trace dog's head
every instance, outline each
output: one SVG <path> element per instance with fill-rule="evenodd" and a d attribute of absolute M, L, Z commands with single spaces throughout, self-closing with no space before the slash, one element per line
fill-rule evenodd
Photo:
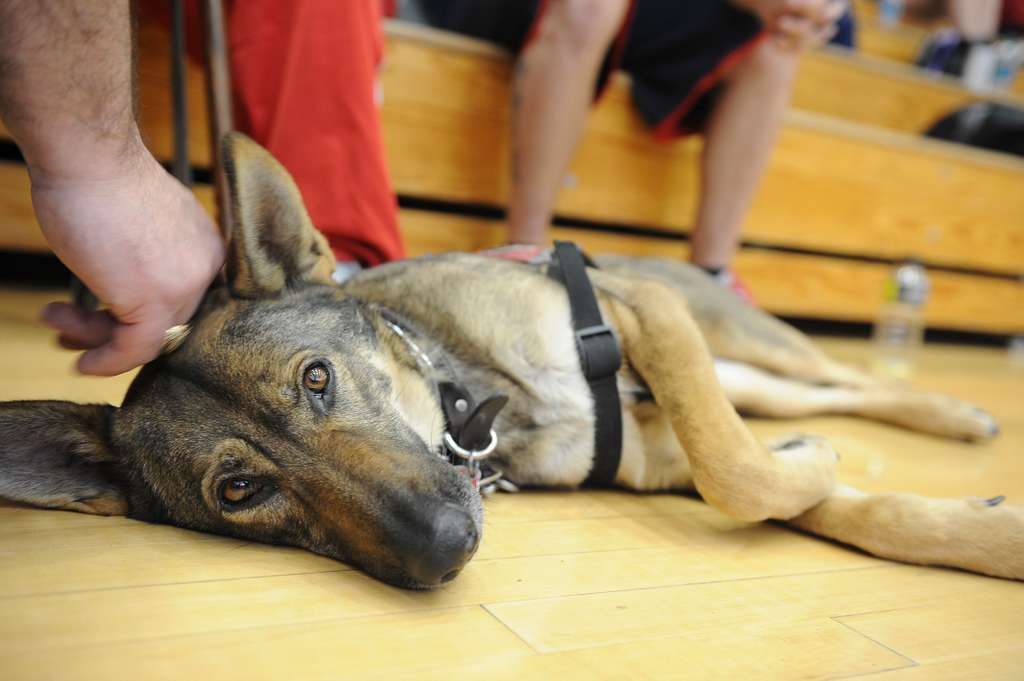
<path fill-rule="evenodd" d="M 235 217 L 224 281 L 211 287 L 180 347 L 143 367 L 119 408 L 63 402 L 16 402 L 0 404 L 0 496 L 43 507 L 128 516 L 260 541 L 295 545 L 348 562 L 387 582 L 424 589 L 452 579 L 474 553 L 480 537 L 482 512 L 479 497 L 465 476 L 438 456 L 444 420 L 432 384 L 422 374 L 409 348 L 393 333 L 379 309 L 344 296 L 332 285 L 333 258 L 322 236 L 314 230 L 291 178 L 265 150 L 241 135 L 231 135 L 224 145 Z"/>

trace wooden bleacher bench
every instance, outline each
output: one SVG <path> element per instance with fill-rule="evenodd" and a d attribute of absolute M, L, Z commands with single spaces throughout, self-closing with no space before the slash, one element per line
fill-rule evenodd
<path fill-rule="evenodd" d="M 909 64 L 833 47 L 827 47 L 809 53 L 801 61 L 791 104 L 797 109 L 891 130 L 921 135 L 946 114 L 979 101 L 992 100 L 1024 109 L 1024 97 L 1009 93 L 983 95 L 963 89 L 958 79 L 940 74 L 926 73 Z"/>
<path fill-rule="evenodd" d="M 1024 327 L 1024 290 L 1015 280 L 1024 259 L 1024 163 L 1016 159 L 905 135 L 973 97 L 948 83 L 927 82 L 905 69 L 891 70 L 858 58 L 829 51 L 811 55 L 801 68 L 795 99 L 799 108 L 790 112 L 766 178 L 747 223 L 737 268 L 765 308 L 783 315 L 861 321 L 875 318 L 891 260 L 917 254 L 933 267 L 933 297 L 926 314 L 931 325 L 948 328 L 1011 334 Z M 490 45 L 417 26 L 391 21 L 387 27 L 388 55 L 382 75 L 385 97 L 381 113 L 392 181 L 407 204 L 433 206 L 433 211 L 403 209 L 399 218 L 411 255 L 447 250 L 472 250 L 501 243 L 504 231 L 496 220 L 473 216 L 506 204 L 509 57 Z M 555 228 L 555 237 L 576 239 L 589 250 L 683 257 L 697 197 L 699 138 L 666 145 L 653 142 L 629 105 L 627 80 L 618 77 L 590 121 L 586 137 L 556 210 L 562 222 L 582 224 Z M 171 148 L 166 36 L 156 27 L 143 27 L 140 37 L 141 121 L 156 156 L 167 159 Z M 0 249 L 46 249 L 32 217 L 23 167 L 7 162 L 0 166 Z M 194 66 L 189 74 L 192 161 L 201 167 L 210 161 L 201 73 Z M 827 85 L 841 82 L 844 98 L 837 98 Z M 201 198 L 212 205 L 209 187 L 199 187 Z"/>
<path fill-rule="evenodd" d="M 886 61 L 907 64 L 915 63 L 927 39 L 936 31 L 950 25 L 948 20 L 922 21 L 907 16 L 896 26 L 883 26 L 879 20 L 878 3 L 874 0 L 854 0 L 853 5 L 857 21 L 857 48 L 861 53 Z M 1024 97 L 1024 70 L 1021 70 L 1011 87 L 1012 95 L 1018 98 Z"/>
<path fill-rule="evenodd" d="M 916 22 L 908 18 L 895 26 L 885 26 L 880 23 L 877 0 L 854 0 L 852 4 L 855 11 L 858 49 L 867 54 L 902 63 L 913 63 L 929 35 L 943 25 L 939 22 Z"/>

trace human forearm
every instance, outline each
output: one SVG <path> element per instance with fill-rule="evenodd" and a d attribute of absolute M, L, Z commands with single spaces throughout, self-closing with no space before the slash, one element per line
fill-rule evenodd
<path fill-rule="evenodd" d="M 128 0 L 0 0 L 0 115 L 21 148 L 35 177 L 102 177 L 143 150 L 134 114 L 131 20 Z"/>

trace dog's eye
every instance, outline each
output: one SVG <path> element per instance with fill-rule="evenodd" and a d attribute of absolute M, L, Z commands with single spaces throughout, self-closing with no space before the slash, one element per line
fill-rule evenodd
<path fill-rule="evenodd" d="M 306 369 L 303 380 L 304 386 L 313 393 L 319 394 L 323 394 L 326 390 L 330 381 L 330 373 L 326 367 L 322 364 L 315 364 Z"/>
<path fill-rule="evenodd" d="M 220 494 L 221 500 L 227 504 L 232 505 L 238 505 L 250 499 L 262 489 L 262 485 L 249 479 L 243 478 L 230 478 L 221 485 Z"/>

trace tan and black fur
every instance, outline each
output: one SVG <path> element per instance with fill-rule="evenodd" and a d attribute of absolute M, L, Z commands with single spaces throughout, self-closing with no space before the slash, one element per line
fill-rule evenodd
<path fill-rule="evenodd" d="M 511 398 L 495 424 L 500 438 L 493 465 L 522 485 L 573 487 L 585 480 L 593 458 L 594 406 L 576 354 L 566 293 L 540 269 L 474 255 L 450 254 L 376 267 L 337 287 L 330 282 L 330 253 L 310 223 L 292 181 L 274 160 L 253 142 L 235 134 L 225 143 L 236 218 L 225 279 L 211 289 L 179 348 L 144 367 L 119 408 L 44 402 L 0 403 L 0 496 L 39 506 L 134 517 L 269 542 L 296 545 L 343 560 L 393 584 L 424 589 L 451 579 L 472 556 L 480 539 L 481 501 L 463 474 L 438 456 L 444 422 L 433 381 L 456 378 L 480 398 L 501 390 Z M 591 274 L 605 315 L 621 342 L 624 445 L 617 485 L 639 491 L 694 489 L 723 513 L 745 520 L 776 519 L 894 560 L 950 566 L 1024 580 L 1024 508 L 974 500 L 931 499 L 909 494 L 867 495 L 835 481 L 836 453 L 822 437 L 797 435 L 764 446 L 753 438 L 735 410 L 782 418 L 833 412 L 863 416 L 949 437 L 980 439 L 996 435 L 996 424 L 985 412 L 952 398 L 887 385 L 831 360 L 794 329 L 741 303 L 686 265 L 670 261 L 608 258 Z M 386 320 L 400 319 L 436 369 L 430 371 Z M 227 491 L 239 485 L 250 495 L 239 505 Z"/>

